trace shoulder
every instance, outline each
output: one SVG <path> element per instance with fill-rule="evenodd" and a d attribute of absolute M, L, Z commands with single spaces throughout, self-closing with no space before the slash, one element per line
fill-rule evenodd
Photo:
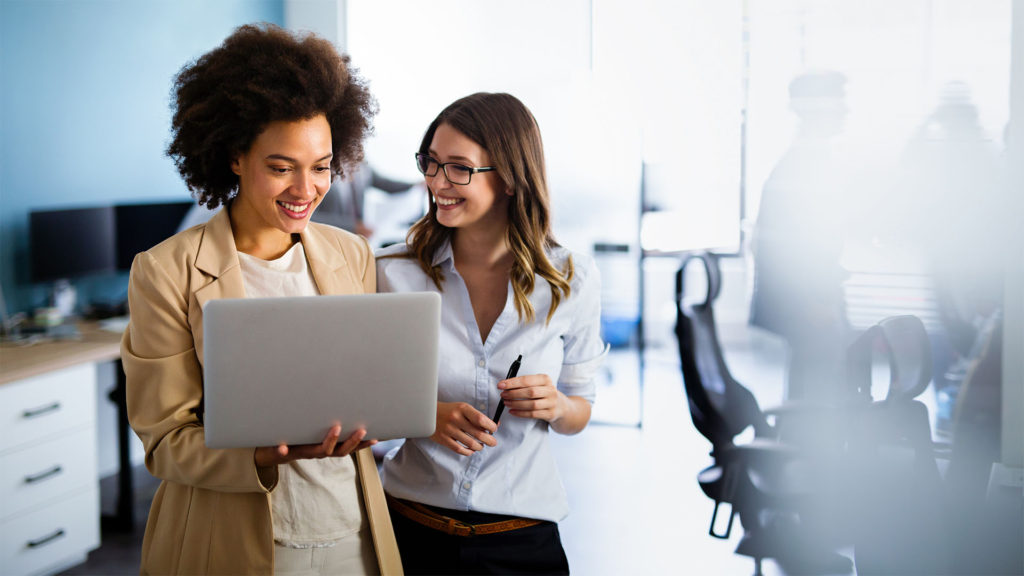
<path fill-rule="evenodd" d="M 395 244 L 377 250 L 375 254 L 378 280 L 378 290 L 383 292 L 392 291 L 423 290 L 428 289 L 429 281 L 427 274 L 422 269 L 418 260 L 414 257 L 406 244 Z"/>
<path fill-rule="evenodd" d="M 129 301 L 133 295 L 147 299 L 155 298 L 182 303 L 186 301 L 191 279 L 196 277 L 198 255 L 206 230 L 206 224 L 199 224 L 172 236 L 146 251 L 139 253 L 135 256 L 131 267 L 129 287 Z"/>
<path fill-rule="evenodd" d="M 399 243 L 375 250 L 375 255 L 378 272 L 378 274 L 387 273 L 406 273 L 420 270 L 419 264 L 407 245 L 403 243 Z"/>
<path fill-rule="evenodd" d="M 555 269 L 566 271 L 571 260 L 573 273 L 570 283 L 571 288 L 575 290 L 598 279 L 598 272 L 594 258 L 590 255 L 578 252 L 561 246 L 557 246 L 548 250 L 547 255 Z"/>
<path fill-rule="evenodd" d="M 392 269 L 403 270 L 407 268 L 420 269 L 419 263 L 410 248 L 405 243 L 400 243 L 381 248 L 375 251 L 378 270 L 383 270 Z"/>
<path fill-rule="evenodd" d="M 137 255 L 136 262 L 143 256 L 142 260 L 157 264 L 169 272 L 176 270 L 183 272 L 185 268 L 193 266 L 206 230 L 207 224 L 202 223 L 182 231 L 170 237 L 144 252 Z"/>
<path fill-rule="evenodd" d="M 392 259 L 404 259 L 408 258 L 410 253 L 408 245 L 404 243 L 397 243 L 375 250 L 375 256 L 379 259 L 383 258 Z"/>

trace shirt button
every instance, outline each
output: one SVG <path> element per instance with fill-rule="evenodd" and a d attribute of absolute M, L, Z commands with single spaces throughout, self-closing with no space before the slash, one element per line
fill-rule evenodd
<path fill-rule="evenodd" d="M 483 411 L 486 409 L 486 405 L 482 403 L 478 405 L 478 410 Z"/>
<path fill-rule="evenodd" d="M 472 487 L 472 483 L 467 481 L 463 484 L 463 488 L 467 490 L 468 490 Z"/>
<path fill-rule="evenodd" d="M 478 366 L 483 367 L 485 366 L 485 361 L 482 359 L 478 361 Z"/>

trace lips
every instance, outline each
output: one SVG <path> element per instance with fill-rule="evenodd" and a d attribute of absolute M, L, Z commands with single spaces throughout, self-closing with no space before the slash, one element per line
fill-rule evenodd
<path fill-rule="evenodd" d="M 277 205 L 284 209 L 284 211 L 289 217 L 298 219 L 300 218 L 304 218 L 307 212 L 313 203 L 297 204 L 280 201 L 277 201 Z"/>
<path fill-rule="evenodd" d="M 465 201 L 463 198 L 449 198 L 435 195 L 435 202 L 439 207 L 446 208 L 455 206 Z"/>

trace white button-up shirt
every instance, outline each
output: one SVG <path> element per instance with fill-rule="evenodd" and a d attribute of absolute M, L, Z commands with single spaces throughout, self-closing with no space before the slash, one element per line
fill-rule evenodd
<path fill-rule="evenodd" d="M 595 376 L 608 350 L 600 336 L 600 278 L 592 258 L 558 247 L 547 255 L 556 269 L 563 269 L 571 253 L 574 266 L 570 297 L 562 300 L 549 323 L 545 323 L 552 299 L 548 283 L 538 276 L 530 300 L 535 310 L 535 321 L 522 323 L 515 308 L 512 288 L 509 284 L 505 306 L 483 343 L 465 283 L 456 270 L 450 244 L 443 245 L 435 256 L 433 264 L 441 266 L 444 276 L 439 351 L 438 398 L 440 402 L 466 402 L 491 418 L 500 398 L 497 383 L 504 379 L 512 362 L 521 354 L 520 376 L 546 373 L 564 394 L 595 401 Z M 487 446 L 470 456 L 462 456 L 426 438 L 409 439 L 385 460 L 381 475 L 385 490 L 393 496 L 440 507 L 559 521 L 568 514 L 568 502 L 547 437 L 549 424 L 541 420 L 515 417 L 505 411 L 495 436 L 498 446 Z M 405 245 L 395 245 L 377 252 L 378 288 L 379 292 L 439 291 L 414 258 L 384 256 L 405 253 Z"/>

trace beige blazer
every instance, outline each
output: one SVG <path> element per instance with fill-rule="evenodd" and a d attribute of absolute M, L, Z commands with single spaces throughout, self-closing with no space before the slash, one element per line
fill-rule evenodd
<path fill-rule="evenodd" d="M 277 481 L 277 468 L 256 468 L 253 449 L 207 449 L 202 424 L 203 304 L 213 299 L 244 297 L 243 280 L 226 208 L 208 222 L 178 234 L 134 259 L 128 293 L 131 322 L 122 339 L 121 352 L 127 380 L 127 407 L 130 424 L 144 444 L 146 468 L 161 481 L 152 505 L 143 539 L 141 574 L 271 574 L 275 563 L 270 498 Z M 372 252 L 364 239 L 336 228 L 310 222 L 301 237 L 311 272 L 321 294 L 375 293 L 376 275 Z M 378 472 L 369 448 L 355 453 L 356 466 L 381 573 L 402 574 L 402 567 Z"/>

